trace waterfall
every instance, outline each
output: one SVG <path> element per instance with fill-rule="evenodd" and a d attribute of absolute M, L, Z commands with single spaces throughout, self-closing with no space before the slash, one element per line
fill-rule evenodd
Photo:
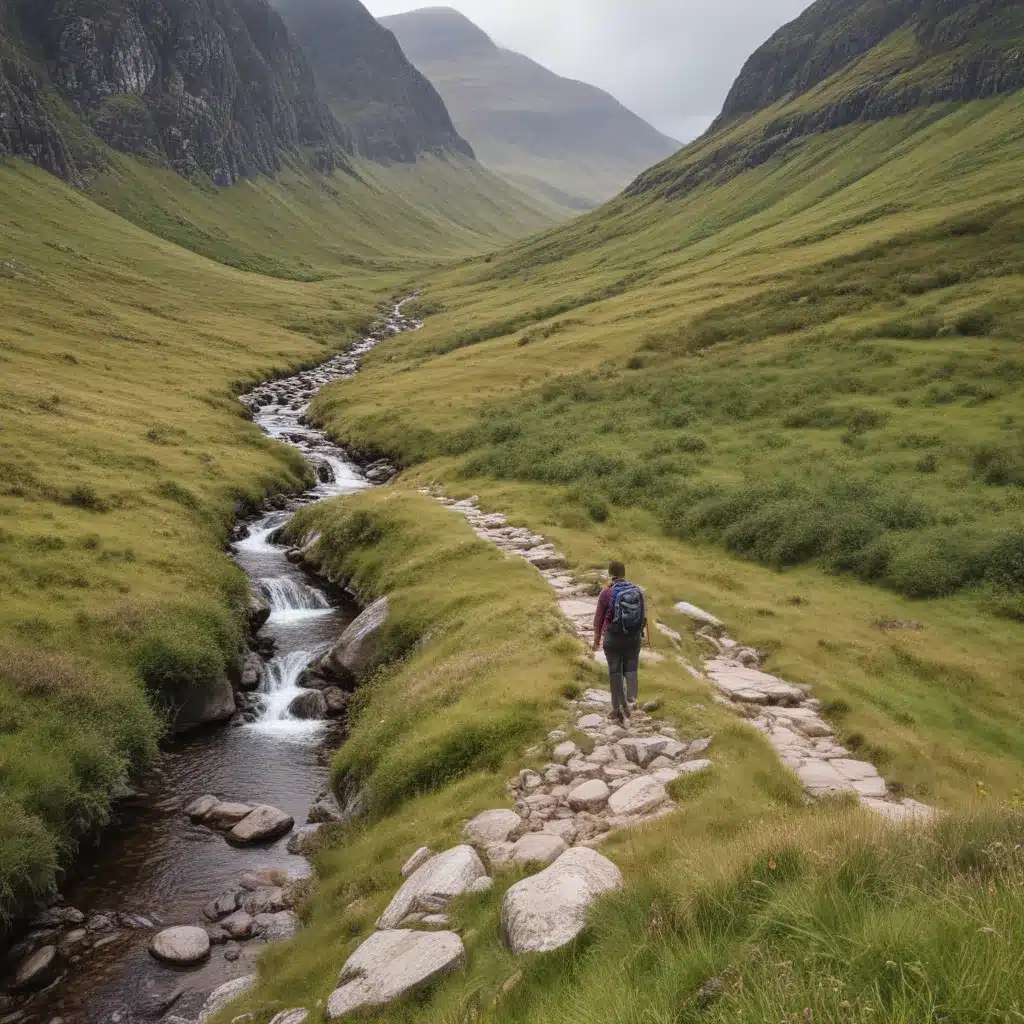
<path fill-rule="evenodd" d="M 271 621 L 276 622 L 292 621 L 331 611 L 331 605 L 326 595 L 321 591 L 306 583 L 286 577 L 260 579 L 259 586 L 271 606 Z"/>

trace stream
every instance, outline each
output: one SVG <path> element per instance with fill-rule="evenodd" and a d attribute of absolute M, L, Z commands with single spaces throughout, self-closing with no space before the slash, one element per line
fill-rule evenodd
<path fill-rule="evenodd" d="M 64 891 L 61 905 L 82 911 L 87 938 L 69 948 L 64 929 L 62 956 L 62 975 L 48 988 L 12 1006 L 0 1002 L 0 1023 L 129 1024 L 170 1014 L 192 1018 L 208 992 L 228 980 L 252 972 L 265 942 L 257 940 L 215 947 L 205 964 L 185 971 L 158 963 L 147 950 L 154 932 L 167 925 L 208 925 L 201 908 L 236 883 L 241 872 L 281 871 L 294 879 L 310 872 L 306 859 L 287 853 L 287 837 L 271 844 L 242 847 L 229 845 L 221 834 L 191 823 L 182 809 L 192 799 L 210 792 L 225 800 L 276 806 L 304 825 L 311 804 L 328 783 L 330 751 L 340 742 L 339 730 L 328 721 L 298 721 L 287 710 L 301 692 L 296 681 L 312 660 L 328 649 L 360 611 L 350 598 L 326 590 L 285 557 L 285 549 L 269 539 L 300 507 L 367 488 L 391 475 L 384 469 L 363 473 L 325 434 L 300 423 L 310 401 L 324 385 L 353 376 L 364 353 L 384 339 L 421 326 L 403 314 L 398 302 L 382 326 L 341 355 L 291 378 L 264 383 L 243 399 L 266 434 L 300 449 L 317 469 L 321 482 L 312 490 L 251 523 L 245 536 L 233 545 L 233 557 L 271 606 L 270 619 L 260 632 L 261 644 L 272 639 L 275 652 L 266 665 L 255 721 L 164 744 L 157 766 L 138 784 L 138 793 L 118 804 L 113 821 L 94 846 L 82 852 Z"/>

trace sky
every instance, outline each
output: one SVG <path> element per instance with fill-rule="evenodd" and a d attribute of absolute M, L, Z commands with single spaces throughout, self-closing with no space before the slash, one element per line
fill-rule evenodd
<path fill-rule="evenodd" d="M 600 86 L 665 133 L 684 143 L 701 133 L 718 114 L 727 93 L 747 57 L 779 27 L 799 14 L 811 0 L 558 0 L 433 0 L 433 5 L 455 7 L 483 29 L 500 45 L 523 53 L 559 74 Z M 399 13 L 432 4 L 413 0 L 363 0 L 375 16 Z"/>

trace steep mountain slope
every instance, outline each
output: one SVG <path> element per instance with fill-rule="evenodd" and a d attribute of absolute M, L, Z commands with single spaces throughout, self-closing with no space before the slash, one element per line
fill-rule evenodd
<path fill-rule="evenodd" d="M 432 85 L 406 58 L 393 36 L 381 27 L 359 0 L 272 0 L 307 54 L 324 96 L 336 117 L 351 131 L 358 152 L 370 159 L 409 162 L 421 154 L 451 152 L 473 157 L 472 148 L 456 133 L 445 105 Z"/>
<path fill-rule="evenodd" d="M 310 67 L 277 15 L 261 0 L 0 0 L 0 155 L 24 156 L 69 180 L 80 180 L 81 172 L 104 164 L 104 154 L 92 134 L 107 145 L 167 165 L 183 175 L 205 174 L 222 187 L 256 173 L 272 174 L 300 154 L 320 170 L 329 171 L 344 163 L 344 153 L 353 149 L 349 138 L 320 101 Z"/>
<path fill-rule="evenodd" d="M 643 170 L 674 152 L 679 144 L 656 131 L 606 93 L 587 84 L 561 78 L 523 55 L 496 46 L 487 35 L 462 15 L 448 8 L 430 8 L 381 19 L 382 24 L 394 32 L 407 56 L 438 88 L 460 133 L 472 144 L 480 161 L 524 187 L 575 208 L 587 208 L 612 197 Z"/>

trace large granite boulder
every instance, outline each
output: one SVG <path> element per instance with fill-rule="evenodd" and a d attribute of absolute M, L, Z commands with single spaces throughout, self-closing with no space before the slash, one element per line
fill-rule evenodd
<path fill-rule="evenodd" d="M 474 882 L 487 873 L 476 851 L 469 845 L 457 847 L 431 858 L 409 876 L 378 920 L 377 927 L 383 930 L 397 928 L 405 918 L 414 913 L 432 914 L 442 912 L 454 898 L 468 891 Z"/>
<path fill-rule="evenodd" d="M 172 734 L 179 735 L 229 721 L 236 713 L 235 691 L 228 676 L 224 672 L 209 686 L 182 686 L 178 691 L 167 696 L 175 711 L 171 726 Z"/>
<path fill-rule="evenodd" d="M 232 842 L 241 843 L 249 843 L 274 840 L 288 833 L 295 826 L 293 817 L 277 808 L 265 804 L 255 808 L 230 831 L 229 837 Z"/>
<path fill-rule="evenodd" d="M 174 965 L 183 966 L 195 964 L 207 959 L 210 954 L 210 937 L 204 928 L 188 926 L 180 926 L 166 929 L 156 934 L 150 943 L 150 952 L 157 959 Z"/>
<path fill-rule="evenodd" d="M 369 606 L 345 631 L 335 646 L 311 667 L 311 674 L 315 677 L 351 685 L 372 666 L 378 650 L 378 643 L 389 616 L 388 597 L 383 597 Z"/>

